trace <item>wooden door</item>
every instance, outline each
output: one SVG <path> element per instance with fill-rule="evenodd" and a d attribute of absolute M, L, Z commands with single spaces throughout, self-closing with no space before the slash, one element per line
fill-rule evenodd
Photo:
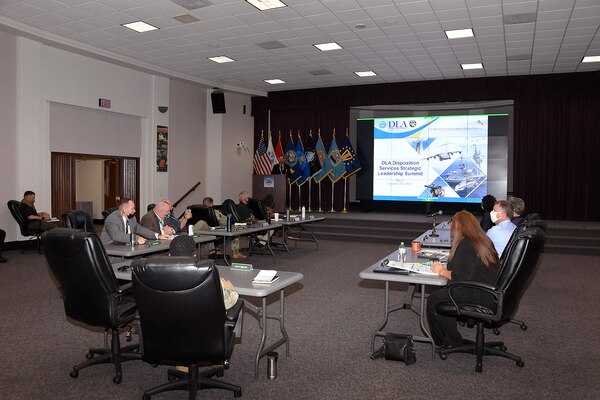
<path fill-rule="evenodd" d="M 104 209 L 116 207 L 120 200 L 122 191 L 121 188 L 121 180 L 122 182 L 119 166 L 121 161 L 117 159 L 104 160 Z"/>

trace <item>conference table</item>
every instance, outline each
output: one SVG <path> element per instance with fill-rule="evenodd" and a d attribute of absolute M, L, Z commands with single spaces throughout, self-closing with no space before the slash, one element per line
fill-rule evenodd
<path fill-rule="evenodd" d="M 450 221 L 443 221 L 435 226 L 435 233 L 433 228 L 426 231 L 418 237 L 413 240 L 416 242 L 420 242 L 423 246 L 428 247 L 451 248 Z"/>
<path fill-rule="evenodd" d="M 398 251 L 396 250 L 359 273 L 359 277 L 363 279 L 381 281 L 385 282 L 384 303 L 384 316 L 382 321 L 375 330 L 371 339 L 371 350 L 374 351 L 375 347 L 375 340 L 377 336 L 384 336 L 388 333 L 385 329 L 391 314 L 400 310 L 409 310 L 418 314 L 421 331 L 426 336 L 412 336 L 415 341 L 431 343 L 432 349 L 432 358 L 435 358 L 435 345 L 430 333 L 425 324 L 425 310 L 426 286 L 434 286 L 441 287 L 447 285 L 447 279 L 437 275 L 428 275 L 417 273 L 402 274 L 385 272 L 375 272 L 381 265 L 384 260 L 398 260 Z M 402 303 L 390 305 L 390 282 L 406 283 L 408 286 Z M 406 256 L 406 262 L 420 262 L 431 261 L 427 258 L 421 257 L 418 253 L 408 249 Z M 416 286 L 420 286 L 419 303 L 419 307 L 414 307 L 413 300 L 415 296 L 414 291 Z"/>
<path fill-rule="evenodd" d="M 249 271 L 237 270 L 233 270 L 226 266 L 216 266 L 219 272 L 219 276 L 230 281 L 233 285 L 240 296 L 253 297 L 261 300 L 261 306 L 255 306 L 252 302 L 246 301 L 244 307 L 258 316 L 258 320 L 261 331 L 261 337 L 254 361 L 254 377 L 258 380 L 259 365 L 260 359 L 281 346 L 285 344 L 285 348 L 286 356 L 289 356 L 289 337 L 285 328 L 285 300 L 284 292 L 286 288 L 302 280 L 303 274 L 294 272 L 278 271 L 276 275 L 280 278 L 270 284 L 255 284 L 252 282 L 254 278 L 261 270 L 255 269 Z M 282 337 L 267 346 L 267 319 L 274 319 L 279 321 L 279 327 Z M 119 269 L 127 263 L 114 263 L 113 268 L 117 279 L 127 280 L 132 281 L 131 268 Z M 279 311 L 274 314 L 268 314 L 267 305 L 267 297 L 275 292 L 279 292 Z"/>
<path fill-rule="evenodd" d="M 308 230 L 306 227 L 317 222 L 321 222 L 326 219 L 322 216 L 308 215 L 303 218 L 299 215 L 292 215 L 289 220 L 284 219 L 276 221 L 282 225 L 282 232 L 283 240 L 281 243 L 289 253 L 288 240 L 293 240 L 296 248 L 299 241 L 312 242 L 316 244 L 316 248 L 318 249 L 318 242 L 313 232 Z M 299 228 L 298 235 L 294 236 L 286 234 L 286 230 L 290 230 L 295 227 Z M 310 236 L 308 237 L 302 237 L 303 232 Z"/>
<path fill-rule="evenodd" d="M 226 256 L 229 247 L 231 246 L 227 244 L 235 237 L 246 236 L 268 231 L 270 230 L 283 228 L 280 222 L 271 222 L 270 224 L 265 221 L 255 221 L 249 225 L 248 224 L 238 225 L 234 225 L 232 231 L 228 232 L 225 227 L 214 227 L 209 230 L 204 230 L 195 232 L 194 235 L 201 235 L 221 237 L 224 239 L 223 258 L 226 264 L 230 266 L 230 263 Z M 271 245 L 270 237 L 265 246 L 272 256 L 274 254 Z"/>
<path fill-rule="evenodd" d="M 149 240 L 145 243 L 141 245 L 138 244 L 134 245 L 119 243 L 104 244 L 107 255 L 115 257 L 120 257 L 123 262 L 128 258 L 133 258 L 149 254 L 164 252 L 169 250 L 171 241 L 173 239 L 157 239 L 153 240 Z M 218 239 L 214 236 L 198 235 L 194 234 L 194 240 L 196 244 L 211 242 Z"/>

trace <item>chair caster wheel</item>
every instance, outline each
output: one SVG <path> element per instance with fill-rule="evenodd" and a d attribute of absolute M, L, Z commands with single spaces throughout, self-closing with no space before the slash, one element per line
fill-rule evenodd
<path fill-rule="evenodd" d="M 75 378 L 77 378 L 79 375 L 79 371 L 74 369 L 69 373 L 70 377 Z"/>
<path fill-rule="evenodd" d="M 497 328 L 493 328 L 493 330 L 492 330 L 495 335 L 499 335 L 500 333 L 499 329 Z"/>
<path fill-rule="evenodd" d="M 85 358 L 88 359 L 88 360 L 93 358 L 94 356 L 94 354 L 90 352 L 88 352 L 87 354 L 86 352 Z"/>
<path fill-rule="evenodd" d="M 507 351 L 507 347 L 505 345 L 501 345 L 500 347 L 499 345 L 499 350 L 503 351 L 503 352 Z"/>
<path fill-rule="evenodd" d="M 234 397 L 240 397 L 242 396 L 242 392 L 240 389 L 239 391 L 235 391 L 234 393 Z"/>
<path fill-rule="evenodd" d="M 525 363 L 521 360 L 517 360 L 519 361 L 516 361 L 516 365 L 521 368 L 524 367 Z"/>
<path fill-rule="evenodd" d="M 119 373 L 113 377 L 112 381 L 116 384 L 120 384 L 122 381 L 122 375 Z"/>
<path fill-rule="evenodd" d="M 521 330 L 525 330 L 523 331 L 527 330 L 528 326 L 527 328 L 527 325 L 523 324 L 520 325 Z"/>
<path fill-rule="evenodd" d="M 443 353 L 440 353 L 439 356 L 441 360 L 446 360 L 447 358 L 447 354 Z"/>
<path fill-rule="evenodd" d="M 145 394 L 142 395 L 142 400 L 150 400 L 151 398 L 149 395 Z"/>
<path fill-rule="evenodd" d="M 224 372 L 222 371 L 218 371 L 220 372 L 217 372 L 216 376 L 220 378 L 224 376 Z"/>

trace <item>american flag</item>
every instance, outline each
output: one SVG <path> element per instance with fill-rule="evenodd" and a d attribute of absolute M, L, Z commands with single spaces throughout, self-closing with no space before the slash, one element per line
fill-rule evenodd
<path fill-rule="evenodd" d="M 272 171 L 271 161 L 267 152 L 267 147 L 262 136 L 261 137 L 257 149 L 254 156 L 253 164 L 254 170 L 256 175 L 270 175 Z"/>

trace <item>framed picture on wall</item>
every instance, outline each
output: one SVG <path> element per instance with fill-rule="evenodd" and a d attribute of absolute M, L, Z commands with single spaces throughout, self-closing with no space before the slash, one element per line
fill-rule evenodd
<path fill-rule="evenodd" d="M 156 167 L 158 172 L 168 172 L 168 127 L 157 125 L 157 150 Z"/>

